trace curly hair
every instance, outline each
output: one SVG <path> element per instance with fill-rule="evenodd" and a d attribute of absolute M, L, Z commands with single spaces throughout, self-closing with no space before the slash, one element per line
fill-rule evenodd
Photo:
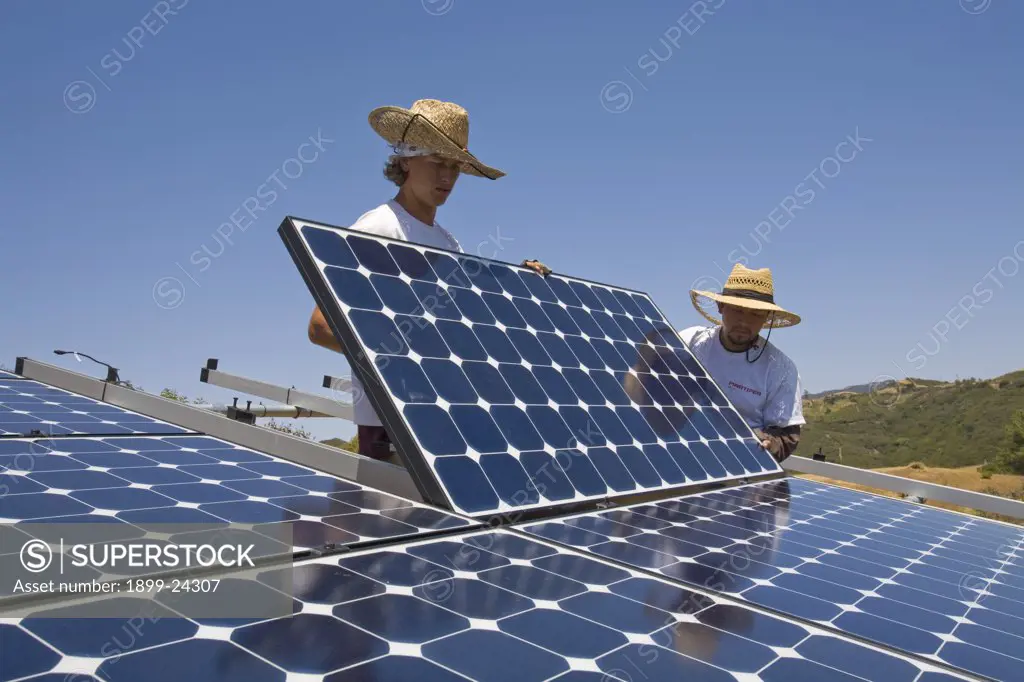
<path fill-rule="evenodd" d="M 384 177 L 396 185 L 401 187 L 408 175 L 407 171 L 402 168 L 401 159 L 396 155 L 392 155 L 388 159 L 383 170 Z"/>

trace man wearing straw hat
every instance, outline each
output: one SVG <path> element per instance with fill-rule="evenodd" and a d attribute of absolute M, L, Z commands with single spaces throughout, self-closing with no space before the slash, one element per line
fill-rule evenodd
<path fill-rule="evenodd" d="M 395 197 L 360 216 L 351 228 L 383 237 L 459 252 L 464 251 L 454 236 L 436 221 L 437 208 L 445 204 L 459 176 L 463 174 L 495 180 L 504 176 L 504 172 L 483 163 L 468 150 L 469 120 L 467 111 L 457 104 L 433 99 L 420 99 L 409 108 L 393 106 L 378 107 L 369 114 L 369 124 L 393 149 L 385 165 L 383 176 L 399 188 Z M 360 454 L 401 465 L 400 460 L 390 454 L 390 439 L 357 378 L 352 376 L 353 406 Z M 344 352 L 318 306 L 313 312 L 308 327 L 310 342 L 337 352 Z M 535 259 L 521 263 L 542 275 L 550 274 L 550 269 Z"/>
<path fill-rule="evenodd" d="M 779 463 L 789 457 L 798 446 L 801 425 L 806 423 L 803 415 L 801 381 L 795 363 L 766 338 L 759 337 L 765 325 L 769 330 L 795 326 L 802 318 L 775 304 L 772 274 L 769 268 L 752 270 L 737 262 L 720 293 L 697 290 L 690 291 L 692 304 L 713 326 L 695 326 L 680 331 L 681 337 L 758 437 L 763 445 Z"/>

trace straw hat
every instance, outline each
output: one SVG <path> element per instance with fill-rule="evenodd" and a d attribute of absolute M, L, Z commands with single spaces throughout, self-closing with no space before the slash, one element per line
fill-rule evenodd
<path fill-rule="evenodd" d="M 767 328 L 778 328 L 795 326 L 801 321 L 801 317 L 775 304 L 772 274 L 769 268 L 752 270 L 737 262 L 720 293 L 697 290 L 690 290 L 691 300 L 697 311 L 714 324 L 721 324 L 721 319 L 712 314 L 711 310 L 715 310 L 715 306 L 702 306 L 704 299 L 751 309 L 768 311 L 774 313 L 766 324 Z"/>
<path fill-rule="evenodd" d="M 468 151 L 469 123 L 468 111 L 456 104 L 432 99 L 416 100 L 410 109 L 394 106 L 377 107 L 369 115 L 369 122 L 372 128 L 392 146 L 402 144 L 431 151 L 441 156 L 462 162 L 462 172 L 494 180 L 504 176 L 504 172 L 486 165 Z"/>

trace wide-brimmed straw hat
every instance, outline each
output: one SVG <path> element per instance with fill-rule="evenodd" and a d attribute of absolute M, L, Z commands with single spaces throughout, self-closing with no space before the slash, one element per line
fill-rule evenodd
<path fill-rule="evenodd" d="M 504 176 L 504 172 L 483 163 L 468 150 L 469 127 L 469 113 L 458 104 L 432 99 L 422 99 L 416 101 L 411 108 L 392 106 L 377 107 L 369 115 L 369 122 L 372 128 L 392 146 L 401 145 L 429 150 L 437 155 L 461 162 L 461 170 L 465 173 L 494 180 Z"/>
<path fill-rule="evenodd" d="M 752 270 L 737 262 L 720 293 L 698 290 L 690 290 L 691 301 L 699 313 L 714 324 L 721 324 L 721 318 L 714 314 L 718 306 L 706 305 L 707 300 L 751 309 L 768 311 L 772 313 L 765 325 L 769 328 L 792 327 L 801 322 L 800 316 L 781 307 L 775 303 L 773 281 L 771 270 L 767 268 Z"/>

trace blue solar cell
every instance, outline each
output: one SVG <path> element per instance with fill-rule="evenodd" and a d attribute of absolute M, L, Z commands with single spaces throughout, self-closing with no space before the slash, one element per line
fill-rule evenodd
<path fill-rule="evenodd" d="M 151 490 L 132 488 L 108 488 L 106 489 L 93 489 L 74 492 L 71 496 L 95 508 L 102 508 L 121 511 L 140 509 L 150 509 L 177 506 L 176 501 Z"/>
<path fill-rule="evenodd" d="M 436 322 L 436 329 L 451 352 L 455 357 L 464 360 L 487 360 L 487 352 L 474 333 L 463 325 L 447 320 L 441 319 Z"/>
<path fill-rule="evenodd" d="M 342 302 L 353 308 L 378 311 L 382 310 L 384 305 L 370 281 L 356 271 L 340 268 L 330 267 L 325 269 L 325 274 L 333 290 Z"/>
<path fill-rule="evenodd" d="M 23 630 L 13 625 L 0 624 L 0 651 L 7 652 L 18 652 L 18 655 L 9 654 L 4 656 L 0 666 L 0 679 L 11 680 L 45 672 L 51 669 L 61 661 L 61 655 L 46 646 Z"/>
<path fill-rule="evenodd" d="M 413 364 L 414 367 L 419 366 L 438 397 L 450 403 L 477 403 L 478 397 L 466 375 L 458 365 L 445 361 L 426 359 L 419 365 Z M 400 360 L 405 358 L 396 358 Z"/>
<path fill-rule="evenodd" d="M 503 364 L 498 367 L 500 373 L 516 399 L 527 405 L 543 405 L 547 404 L 548 399 L 546 394 L 536 378 L 523 366 L 507 364 Z"/>
<path fill-rule="evenodd" d="M 428 501 L 479 517 L 499 511 L 540 508 L 568 499 L 563 486 L 573 485 L 579 501 L 676 488 L 701 481 L 743 478 L 780 472 L 777 463 L 759 446 L 751 432 L 646 294 L 555 275 L 542 277 L 527 268 L 402 242 L 398 259 L 399 242 L 345 229 L 311 225 L 287 218 L 280 231 L 334 325 L 353 330 L 360 346 L 347 353 L 362 370 L 381 379 L 367 383 L 381 409 L 394 412 L 388 420 L 395 443 Z M 511 485 L 488 475 L 480 464 L 486 456 L 489 468 L 506 466 L 506 457 L 568 448 L 591 461 L 582 490 L 568 471 L 551 499 L 533 488 L 509 504 Z M 348 248 L 337 256 L 327 254 L 337 242 L 323 237 L 307 239 L 303 228 L 331 229 Z M 333 293 L 334 267 L 346 270 L 346 281 L 363 279 L 343 295 Z M 361 291 L 373 292 L 370 303 L 356 305 Z M 417 278 L 429 266 L 438 280 L 426 275 L 417 289 Z M 508 470 L 521 482 L 526 466 Z M 545 412 L 522 411 L 522 405 L 550 408 Z M 569 431 L 570 437 L 551 440 L 550 434 Z"/>
<path fill-rule="evenodd" d="M 412 281 L 411 287 L 425 310 L 429 310 L 434 317 L 451 320 L 460 320 L 463 316 L 446 289 L 438 286 L 436 282 Z"/>
<path fill-rule="evenodd" d="M 1011 658 L 1024 649 L 1024 603 L 1019 589 L 1008 583 L 1024 546 L 1024 530 L 1007 525 L 798 479 L 786 479 L 604 512 L 584 514 L 525 527 L 526 531 L 660 573 L 684 584 L 709 588 L 788 615 L 817 622 L 897 650 L 937 660 L 975 674 L 1008 680 Z M 872 663 L 872 655 L 857 659 L 836 642 L 817 642 L 800 653 L 822 664 L 871 679 L 917 679 L 918 669 L 911 670 L 895 659 Z M 965 551 L 947 550 L 955 544 Z"/>
<path fill-rule="evenodd" d="M 345 670 L 336 674 L 325 677 L 323 682 L 401 682 L 407 680 L 414 680 L 426 682 L 465 682 L 466 678 L 421 658 L 395 655 L 374 660 Z"/>
<path fill-rule="evenodd" d="M 279 480 L 271 480 L 263 478 L 256 479 L 245 479 L 228 481 L 224 482 L 224 487 L 231 489 L 252 497 L 272 498 L 306 494 L 304 489 Z"/>
<path fill-rule="evenodd" d="M 330 259 L 326 264 L 349 268 L 358 268 L 358 262 L 346 242 L 336 233 L 332 231 L 307 226 L 302 229 L 305 238 L 313 247 L 317 254 Z"/>

